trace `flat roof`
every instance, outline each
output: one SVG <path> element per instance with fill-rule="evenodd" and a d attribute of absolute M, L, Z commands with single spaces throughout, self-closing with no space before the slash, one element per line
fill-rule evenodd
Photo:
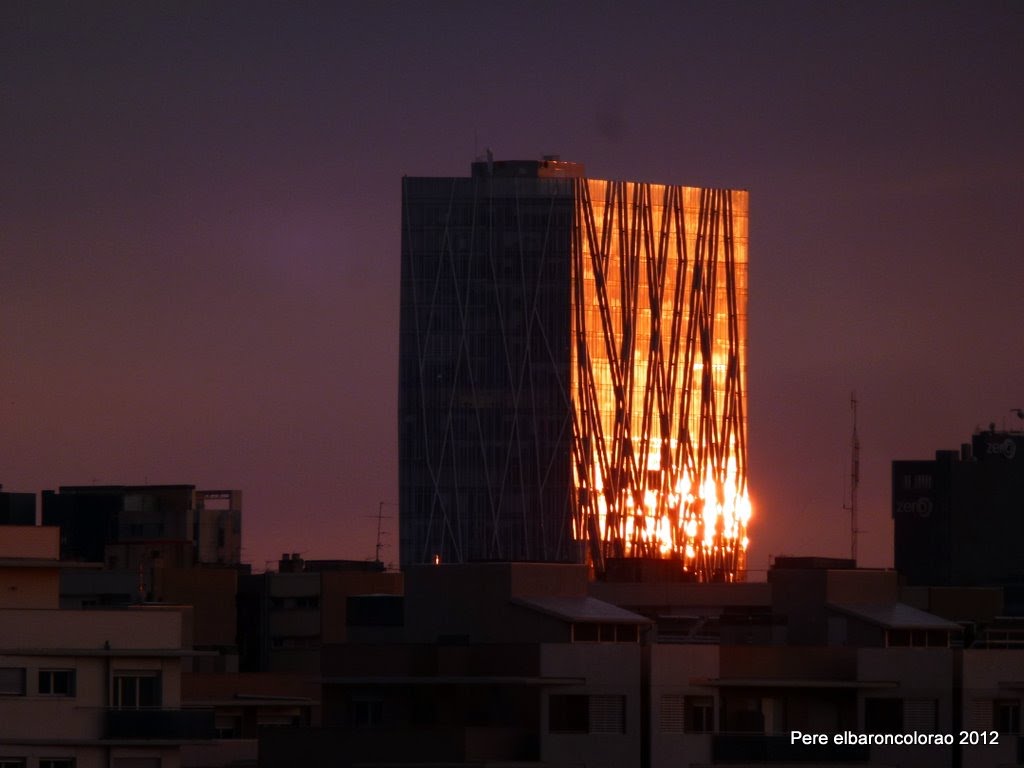
<path fill-rule="evenodd" d="M 66 657 L 98 657 L 121 658 L 125 657 L 138 658 L 167 657 L 211 657 L 219 655 L 217 651 L 207 651 L 179 648 L 164 648 L 150 649 L 126 648 L 0 648 L 0 656 Z"/>
<path fill-rule="evenodd" d="M 15 568 L 39 568 L 62 569 L 75 569 L 98 570 L 103 568 L 103 563 L 95 562 L 64 561 L 53 558 L 34 558 L 0 557 L 0 567 Z"/>
<path fill-rule="evenodd" d="M 845 679 L 778 678 L 717 678 L 715 679 L 691 680 L 692 685 L 722 688 L 802 688 L 825 689 L 880 689 L 897 687 L 898 683 L 894 681 L 865 681 Z"/>
<path fill-rule="evenodd" d="M 390 676 L 330 676 L 321 678 L 320 682 L 324 684 L 367 685 L 436 685 L 440 684 L 457 685 L 480 685 L 575 686 L 584 684 L 586 680 L 581 677 L 551 677 L 483 675 L 477 676 L 455 675 L 416 676 L 404 675 Z"/>

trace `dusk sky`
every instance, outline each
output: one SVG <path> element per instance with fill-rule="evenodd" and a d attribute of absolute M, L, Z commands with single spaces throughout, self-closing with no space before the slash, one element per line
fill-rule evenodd
<path fill-rule="evenodd" d="M 957 447 L 979 426 L 1024 427 L 1011 408 L 1024 407 L 1024 7 L 1022 2 L 519 2 L 296 2 L 7 2 L 0 9 L 0 483 L 9 491 L 37 491 L 66 484 L 184 483 L 244 491 L 244 557 L 260 570 L 286 550 L 312 558 L 373 558 L 378 504 L 384 500 L 384 561 L 397 563 L 397 378 L 401 176 L 467 176 L 472 158 L 490 148 L 497 159 L 533 159 L 547 153 L 584 164 L 592 177 L 750 190 L 749 418 L 752 578 L 762 578 L 770 554 L 849 555 L 851 534 L 843 496 L 849 486 L 851 389 L 860 399 L 862 565 L 891 566 L 890 463 Z"/>

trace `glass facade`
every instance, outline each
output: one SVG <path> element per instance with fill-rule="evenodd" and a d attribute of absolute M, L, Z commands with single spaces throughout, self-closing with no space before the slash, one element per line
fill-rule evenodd
<path fill-rule="evenodd" d="M 497 560 L 587 562 L 601 572 L 610 557 L 673 558 L 696 579 L 731 580 L 742 569 L 750 507 L 746 495 L 746 328 L 747 194 L 743 192 L 590 180 L 572 163 L 475 164 L 471 178 L 404 178 L 399 406 L 401 563 Z"/>
<path fill-rule="evenodd" d="M 609 557 L 675 558 L 698 580 L 732 580 L 745 568 L 746 528 L 750 513 L 746 482 L 747 196 L 746 192 L 589 180 L 578 182 L 573 257 L 573 325 L 574 479 L 577 491 L 576 537 L 589 541 L 588 556 L 600 571 Z"/>

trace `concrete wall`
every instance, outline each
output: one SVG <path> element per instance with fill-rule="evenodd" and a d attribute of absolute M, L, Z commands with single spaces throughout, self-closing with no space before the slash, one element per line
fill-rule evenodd
<path fill-rule="evenodd" d="M 541 645 L 541 676 L 557 678 L 579 678 L 579 683 L 549 687 L 542 699 L 540 731 L 540 761 L 553 764 L 584 765 L 588 768 L 617 768 L 640 765 L 642 745 L 642 712 L 641 689 L 642 649 L 639 644 L 619 643 L 559 643 Z M 551 695 L 568 695 L 581 694 L 591 696 L 624 696 L 625 733 L 552 733 L 549 727 Z"/>
<path fill-rule="evenodd" d="M 0 536 L 0 558 L 28 558 L 59 559 L 59 540 L 60 528 L 55 526 L 35 526 L 5 525 Z"/>
<path fill-rule="evenodd" d="M 237 618 L 235 603 L 238 579 L 237 572 L 230 568 L 160 568 L 156 570 L 154 593 L 155 600 L 172 604 L 193 606 L 194 632 L 193 642 L 197 646 L 234 646 L 236 642 Z"/>
<path fill-rule="evenodd" d="M 347 600 L 348 596 L 377 594 L 398 595 L 403 594 L 403 575 L 399 573 L 370 573 L 354 571 L 323 571 L 321 575 L 321 618 L 322 643 L 346 642 L 347 636 L 346 622 L 347 614 Z"/>
<path fill-rule="evenodd" d="M 20 567 L 8 567 L 0 566 L 0 609 L 29 608 L 55 609 L 59 607 L 60 576 L 58 568 Z"/>
<path fill-rule="evenodd" d="M 718 690 L 700 683 L 719 677 L 719 647 L 715 645 L 681 645 L 652 645 L 649 650 L 650 688 L 650 750 L 651 768 L 677 768 L 691 764 L 711 764 L 712 735 L 708 733 L 692 733 L 680 730 L 675 722 L 669 722 L 668 713 L 661 710 L 669 698 L 686 697 L 713 697 L 713 729 L 717 730 L 719 705 Z"/>
<path fill-rule="evenodd" d="M 177 747 L 147 747 L 143 745 L 139 747 L 109 746 L 8 746 L 0 745 L 0 758 L 13 757 L 25 759 L 27 768 L 35 768 L 40 758 L 75 758 L 75 768 L 118 768 L 120 760 L 130 760 L 134 758 L 159 758 L 161 768 L 182 768 Z"/>
<path fill-rule="evenodd" d="M 904 732 L 916 730 L 938 733 L 954 733 L 953 691 L 955 652 L 947 648 L 858 648 L 858 680 L 883 684 L 884 687 L 864 689 L 860 694 L 859 708 L 862 715 L 865 710 L 864 700 L 868 698 L 898 698 L 904 701 Z M 939 765 L 950 765 L 953 751 L 950 747 L 916 745 L 911 747 L 903 746 L 872 746 L 871 751 L 872 761 L 877 764 L 889 764 L 903 768 L 928 768 Z M 910 710 L 921 702 L 935 702 L 935 724 L 916 725 L 910 721 Z"/>
<path fill-rule="evenodd" d="M 837 604 L 875 604 L 896 602 L 899 598 L 898 573 L 893 570 L 859 569 L 855 570 L 828 570 L 826 579 L 826 602 Z"/>
<path fill-rule="evenodd" d="M 0 697 L 0 717 L 2 742 L 7 744 L 51 738 L 58 732 L 61 739 L 82 741 L 97 740 L 105 736 L 107 710 L 112 703 L 111 694 L 112 680 L 117 674 L 144 671 L 158 673 L 160 677 L 161 707 L 175 710 L 181 705 L 180 658 L 131 658 L 112 656 L 5 655 L 0 656 L 0 667 L 25 669 L 25 695 Z M 40 693 L 40 672 L 49 670 L 74 670 L 74 695 Z"/>
<path fill-rule="evenodd" d="M 831 680 L 847 680 L 852 681 L 856 678 L 857 658 L 855 649 L 822 647 L 763 646 L 720 646 L 720 674 L 721 678 Z"/>
<path fill-rule="evenodd" d="M 116 610 L 28 610 L 16 609 L 0 611 L 0 649 L 103 649 L 108 642 L 111 649 L 181 649 L 183 639 L 183 609 L 175 606 L 164 609 L 151 607 Z"/>
<path fill-rule="evenodd" d="M 1016 702 L 1019 708 L 1024 697 L 1024 655 L 1018 651 L 980 649 L 963 651 L 962 664 L 964 685 L 962 693 L 962 729 L 988 733 L 996 727 L 995 708 L 997 702 Z M 984 744 L 962 747 L 962 768 L 995 768 L 999 766 L 1015 764 L 1017 760 L 1017 736 L 1009 733 L 998 733 L 996 744 Z"/>
<path fill-rule="evenodd" d="M 749 583 L 682 583 L 660 582 L 634 583 L 620 582 L 592 582 L 587 586 L 591 596 L 628 609 L 637 609 L 645 607 L 673 607 L 720 609 L 726 606 L 767 606 L 771 604 L 771 586 L 765 582 Z M 707 611 L 707 613 L 717 613 L 721 611 Z"/>
<path fill-rule="evenodd" d="M 405 622 L 407 639 L 412 642 L 436 642 L 440 636 L 465 635 L 472 642 L 558 642 L 569 640 L 569 627 L 567 623 L 512 604 L 513 597 L 555 596 L 586 597 L 585 566 L 527 563 L 463 564 L 413 566 L 408 569 L 405 590 Z"/>

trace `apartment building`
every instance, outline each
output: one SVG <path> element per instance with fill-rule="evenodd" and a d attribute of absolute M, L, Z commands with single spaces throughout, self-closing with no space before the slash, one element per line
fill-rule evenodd
<path fill-rule="evenodd" d="M 60 569 L 58 528 L 53 527 L 5 526 L 0 542 L 0 765 L 4 768 L 179 768 L 181 746 L 213 737 L 212 710 L 181 710 L 181 661 L 191 656 L 191 609 L 179 606 L 143 606 L 116 609 L 72 610 L 59 608 Z"/>

